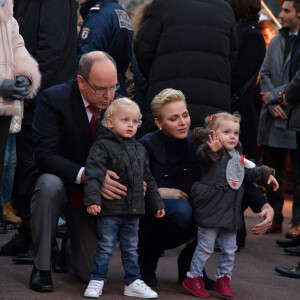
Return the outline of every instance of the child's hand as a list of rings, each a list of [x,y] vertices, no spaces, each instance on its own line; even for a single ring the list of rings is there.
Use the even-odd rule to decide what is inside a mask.
[[[156,218],[162,218],[165,214],[165,210],[164,209],[160,209],[159,211],[158,209],[155,215]]]
[[[210,134],[209,137],[209,141],[206,142],[209,147],[210,147],[211,151],[216,152],[220,150],[223,147],[224,141],[221,141],[219,138],[219,133],[212,130],[209,130],[212,132],[213,136],[212,138]]]
[[[87,212],[92,215],[96,215],[100,214],[101,210],[101,206],[99,205],[91,205],[87,207]]]
[[[271,175],[270,175],[267,182],[268,185],[271,184],[273,185],[273,190],[274,192],[278,190],[279,186],[279,185],[276,179]]]

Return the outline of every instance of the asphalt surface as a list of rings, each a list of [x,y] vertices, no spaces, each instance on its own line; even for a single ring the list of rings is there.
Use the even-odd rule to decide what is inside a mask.
[[[246,242],[246,247],[236,254],[236,261],[231,284],[235,295],[234,299],[285,299],[289,300],[300,299],[300,279],[287,278],[276,273],[274,270],[275,265],[291,268],[296,266],[300,261],[300,257],[286,255],[280,247],[276,246],[275,241],[279,238],[284,238],[284,234],[267,234],[260,236],[255,236],[251,234],[251,228],[260,221],[259,217],[248,210],[246,213],[246,221],[248,232],[248,236]],[[12,257],[8,257],[0,256],[0,299],[53,299],[57,300],[62,299],[84,299],[83,294],[86,287],[86,283],[82,283],[69,273],[63,274],[52,273],[54,285],[54,291],[51,293],[39,293],[30,290],[28,286],[30,273],[33,266],[23,265],[16,265],[11,261]],[[166,251],[165,256],[160,259],[157,274],[159,282],[155,289],[159,295],[159,299],[182,300],[192,300],[196,298],[177,284],[177,256],[182,248],[180,247],[173,250]],[[100,299],[109,300],[129,299],[129,297],[123,296],[123,272],[121,261],[119,248],[117,247],[109,267],[109,278],[103,289],[103,293]],[[219,253],[215,253],[208,262],[206,268],[208,274],[212,279],[216,271],[216,267]],[[284,212],[285,217],[284,224],[284,233],[288,230],[291,213],[291,201],[285,201]],[[8,242],[16,231],[10,230],[8,234],[4,234],[0,235],[0,245]],[[211,291],[211,299],[227,299],[218,295],[216,291]]]

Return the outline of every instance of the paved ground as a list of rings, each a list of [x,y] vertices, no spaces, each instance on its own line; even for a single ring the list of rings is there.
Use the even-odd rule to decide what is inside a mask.
[[[250,212],[246,212],[246,221],[249,234],[247,238],[246,247],[241,252],[236,254],[236,262],[232,282],[232,287],[235,293],[235,299],[275,299],[286,300],[300,299],[300,279],[287,278],[279,275],[273,270],[276,265],[289,267],[293,267],[300,261],[300,257],[295,257],[284,254],[282,249],[276,246],[275,242],[277,238],[283,238],[282,234],[272,234],[260,236],[252,236],[250,232],[250,228],[259,221],[258,217]],[[53,273],[54,289],[53,293],[44,294],[31,291],[28,287],[29,276],[33,266],[25,266],[16,265],[11,261],[11,257],[0,257],[0,299],[54,299],[58,300],[63,299],[84,299],[82,295],[87,284],[78,281],[70,274],[57,274]],[[159,293],[159,299],[178,300],[192,300],[196,298],[184,290],[181,286],[177,285],[177,269],[176,258],[181,248],[166,251],[166,255],[160,260],[157,274],[159,281],[158,285],[155,290]],[[123,272],[121,265],[120,253],[117,249],[109,267],[109,274],[110,278],[104,288],[101,299],[106,300],[128,299],[128,297],[122,296],[123,288],[122,280]],[[215,272],[218,256],[216,252],[207,264],[207,271],[209,276],[213,277]],[[284,233],[288,228],[288,224],[291,213],[291,201],[286,201],[284,209],[284,213],[286,217],[284,223]],[[0,235],[0,246],[8,241],[15,232],[10,230],[9,233],[4,235]],[[211,291],[211,299],[225,299],[218,296],[217,292]]]

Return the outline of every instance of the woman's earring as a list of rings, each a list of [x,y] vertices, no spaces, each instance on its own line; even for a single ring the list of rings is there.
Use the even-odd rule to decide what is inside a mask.
[[[161,126],[159,129],[160,130],[162,130]]]

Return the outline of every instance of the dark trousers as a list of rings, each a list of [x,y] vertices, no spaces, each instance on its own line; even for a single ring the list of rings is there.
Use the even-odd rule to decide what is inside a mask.
[[[275,193],[270,185],[267,189],[267,197],[270,204],[274,210],[274,221],[277,223],[282,223],[283,219],[282,209],[283,207],[285,195],[286,175],[286,171],[285,166],[288,153],[289,149],[278,148],[266,146],[265,148],[266,165],[275,169],[276,173],[275,176],[279,184],[279,188]],[[295,181],[294,185],[296,188],[297,176],[297,159],[296,150],[290,150],[292,162],[293,169],[293,173]],[[294,207],[300,207],[300,198],[294,195]],[[295,221],[294,217],[300,221],[300,214],[298,217],[294,216],[292,221]]]
[[[2,189],[3,173],[4,167],[4,160],[7,142],[11,120],[12,117],[10,116],[0,116],[0,196],[2,192]],[[2,207],[0,204],[0,220],[2,220]]]
[[[196,236],[197,232],[197,226],[193,223],[185,227],[182,227],[176,224],[171,220],[165,217],[161,219],[156,219],[154,216],[146,215],[140,218],[139,243],[139,262],[142,279],[146,280],[153,280],[156,276],[155,271],[156,273],[157,264],[163,250],[173,249],[187,242]],[[189,259],[190,262],[191,257]]]
[[[41,174],[37,180],[33,192],[31,203],[31,225],[33,241],[34,261],[36,267],[40,270],[51,270],[51,252],[56,233],[59,216],[64,212],[66,217],[68,231],[70,238],[70,242],[67,247],[67,259],[70,271],[74,273],[84,280],[88,281],[92,267],[95,252],[97,244],[96,225],[96,217],[89,215],[83,207],[75,209],[67,202],[67,190],[62,180],[57,176],[50,174]]]
[[[16,136],[17,168],[16,166],[13,193],[13,205],[17,208],[19,216],[21,217],[23,221],[21,225],[19,226],[18,231],[23,240],[25,240],[28,244],[32,245],[32,239],[30,223],[30,208],[31,198],[29,194],[30,184],[30,180],[33,176],[29,176],[34,165],[33,160],[32,132],[32,122],[34,114],[34,107],[30,106],[24,108],[24,117],[22,121],[22,129]]]
[[[292,213],[292,222],[300,222],[300,132],[297,132],[296,134],[297,144],[297,148],[296,152],[297,162],[296,166],[297,170],[297,174],[299,174],[296,179],[296,183],[294,189],[294,197]]]

